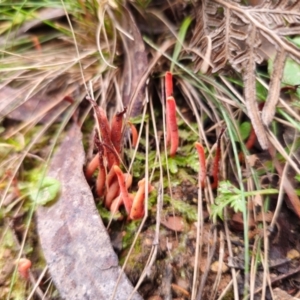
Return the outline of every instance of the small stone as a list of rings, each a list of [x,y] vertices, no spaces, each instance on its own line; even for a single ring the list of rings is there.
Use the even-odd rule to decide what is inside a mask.
[[[287,258],[291,260],[296,259],[300,257],[300,253],[295,249],[290,249],[292,250],[289,250],[287,254]]]
[[[219,261],[216,261],[212,263],[210,268],[212,272],[217,273],[219,269]],[[223,273],[227,272],[229,269],[227,265],[223,262],[222,261],[221,272]]]

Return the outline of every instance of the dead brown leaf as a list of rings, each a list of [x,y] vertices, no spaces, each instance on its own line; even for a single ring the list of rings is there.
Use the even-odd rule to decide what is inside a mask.
[[[126,57],[124,61],[125,62],[123,75],[124,79],[123,86],[123,100],[124,106],[129,107],[128,111],[129,111],[130,116],[136,116],[140,114],[142,109],[143,103],[145,96],[145,82],[141,82],[141,78],[146,72],[148,68],[148,63],[147,54],[145,50],[145,46],[141,35],[139,30],[129,10],[124,9],[123,14],[123,27],[126,32],[130,34],[133,40],[127,37],[124,37],[123,40],[125,52]]]
[[[174,231],[178,232],[182,232],[184,229],[184,222],[182,217],[176,216],[170,216],[166,219],[161,220],[161,223],[167,228]]]

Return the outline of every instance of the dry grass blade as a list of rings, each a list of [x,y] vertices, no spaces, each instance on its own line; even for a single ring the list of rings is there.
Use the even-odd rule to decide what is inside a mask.
[[[145,80],[140,86],[141,77],[147,72],[148,68],[148,61],[147,56],[141,34],[129,10],[124,8],[123,17],[123,26],[132,38],[130,39],[126,36],[121,35],[123,42],[126,57],[125,62],[123,78],[122,82],[123,86],[123,102],[125,106],[128,106],[128,112],[130,116],[138,116],[141,112],[145,96]]]

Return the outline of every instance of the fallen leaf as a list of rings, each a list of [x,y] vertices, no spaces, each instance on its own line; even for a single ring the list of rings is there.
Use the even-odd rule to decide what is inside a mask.
[[[61,183],[61,191],[59,199],[50,207],[38,207],[37,212],[37,222],[41,245],[53,280],[62,298],[75,300],[90,299],[106,300],[111,299],[127,299],[133,291],[133,287],[119,266],[117,256],[114,252],[107,232],[95,206],[93,196],[84,176],[83,169],[85,158],[82,142],[82,135],[78,126],[74,125],[70,130],[52,161],[48,175],[57,180]],[[135,292],[132,299],[141,299],[141,297]],[[117,292],[113,297],[115,287]],[[116,282],[120,276],[120,282]]]
[[[170,216],[165,219],[161,220],[161,223],[167,228],[174,231],[178,232],[182,232],[184,229],[184,222],[182,217],[176,216]]]
[[[71,104],[67,101],[63,101],[63,98],[74,91],[75,88],[73,87],[68,88],[61,91],[59,90],[53,94],[50,95],[40,92],[36,94],[28,99],[24,101],[24,96],[29,92],[22,88],[20,89],[16,89],[8,87],[4,87],[0,89],[0,96],[2,100],[0,104],[0,119],[6,117],[10,119],[21,121],[33,121],[37,119],[39,123],[46,123],[50,120],[61,111],[69,106]],[[58,122],[61,119],[57,118]]]

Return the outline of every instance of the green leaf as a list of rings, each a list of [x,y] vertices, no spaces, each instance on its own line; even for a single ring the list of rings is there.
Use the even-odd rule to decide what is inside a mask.
[[[246,207],[243,199],[246,197],[258,195],[265,195],[274,194],[278,193],[278,190],[274,189],[257,190],[251,191],[243,192],[236,187],[228,181],[221,181],[218,190],[218,195],[216,199],[215,198],[215,203],[212,207],[211,212],[211,216],[214,222],[215,222],[218,216],[223,220],[223,210],[228,206],[232,208],[236,212],[243,212]]]
[[[290,58],[287,58],[284,69],[283,74],[282,80],[283,86],[294,86],[300,84],[300,65],[294,60]],[[273,69],[273,60],[275,59],[270,59],[268,62],[268,70],[269,74],[271,74]],[[297,45],[300,49],[299,40],[300,42],[300,37],[297,37],[291,40],[291,41]],[[297,91],[297,95],[300,96],[300,90],[298,87]]]
[[[57,180],[53,178],[49,177],[44,177],[42,181],[43,182],[38,182],[30,189],[29,190],[29,196],[32,201],[39,205],[45,205],[50,202],[56,199],[59,193],[60,189],[60,182]]]
[[[251,123],[249,122],[243,122],[240,126],[239,128],[242,140],[244,140],[249,137],[249,136],[251,129]]]
[[[175,159],[171,158],[168,158],[168,165],[169,169],[172,174],[176,174],[178,171],[178,167],[176,162]]]

